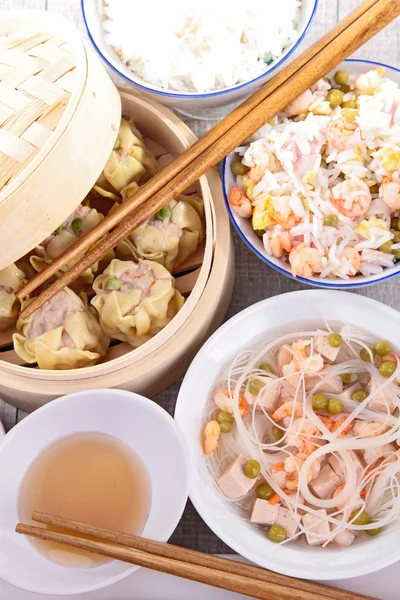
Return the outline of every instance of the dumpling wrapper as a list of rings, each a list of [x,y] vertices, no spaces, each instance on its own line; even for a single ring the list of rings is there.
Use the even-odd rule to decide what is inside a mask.
[[[14,348],[17,354],[29,364],[37,362],[40,368],[56,370],[70,369],[93,365],[101,357],[106,353],[110,340],[101,328],[97,318],[87,306],[85,302],[69,288],[65,288],[51,299],[43,306],[26,319],[19,318],[17,324],[18,333],[13,335]],[[31,300],[22,303],[24,308]]]
[[[96,209],[92,209],[86,206],[80,205],[59,228],[59,232],[55,232],[40,245],[34,249],[36,253],[30,257],[30,263],[36,271],[40,271],[70,247],[81,237],[97,225],[104,217]],[[96,262],[77,278],[76,282],[79,284],[91,284],[99,267],[99,262]],[[59,276],[82,258],[83,252],[55,274]],[[72,221],[80,217],[82,221],[79,232],[75,233],[72,228]],[[115,255],[111,250],[102,260],[104,266],[110,262]]]
[[[11,265],[1,270],[0,271],[0,331],[3,331],[14,325],[17,321],[20,308],[20,302],[14,293],[26,282],[25,273],[14,264]]]
[[[170,273],[161,265],[152,261],[143,260],[138,264],[128,261],[122,261],[114,259],[104,273],[96,278],[93,285],[96,295],[90,302],[98,310],[101,326],[109,337],[130,343],[133,347],[137,347],[150,339],[170,322],[183,305],[184,299],[178,291],[174,289],[174,280]],[[111,279],[124,282],[121,288],[117,290],[106,290],[106,282]]]
[[[121,193],[121,190],[132,183],[143,183],[147,181],[156,173],[158,169],[156,161],[153,155],[146,146],[142,136],[131,119],[126,119],[122,118],[117,139],[119,145],[113,150],[95,187],[97,192],[110,198],[114,192]]]
[[[185,261],[190,255],[194,253],[204,237],[204,227],[202,219],[204,208],[203,200],[199,197],[179,195],[176,201],[170,202],[171,214],[169,218],[159,221],[154,217],[133,232],[129,237],[118,244],[116,251],[118,257],[122,259],[138,259],[142,258],[155,261],[166,267],[170,272]]]

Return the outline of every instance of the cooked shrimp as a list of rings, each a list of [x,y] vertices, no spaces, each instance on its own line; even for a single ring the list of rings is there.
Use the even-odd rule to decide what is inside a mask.
[[[308,340],[299,339],[298,341],[292,344],[291,349],[292,350],[294,363],[297,370],[305,371],[308,373],[314,373],[319,371],[323,368],[324,364],[323,358],[320,354],[316,353],[311,354],[305,350],[311,345],[311,342]]]
[[[265,149],[265,150],[262,162],[252,167],[246,175],[255,183],[259,183],[265,174],[266,169],[272,173],[275,173],[280,170],[281,166],[277,158],[274,153]]]
[[[278,351],[277,356],[277,361],[279,369],[282,370],[283,366],[288,365],[292,360],[292,354],[288,348],[284,346],[281,346]]]
[[[346,247],[343,252],[342,257],[346,258],[350,265],[346,273],[347,275],[352,276],[356,275],[360,267],[361,261],[361,257],[359,252],[355,248],[351,247]]]
[[[301,218],[297,216],[293,213],[290,213],[286,216],[282,215],[279,211],[271,211],[270,215],[273,220],[279,225],[285,229],[290,229],[294,227],[300,223]]]
[[[251,218],[253,209],[250,201],[242,191],[238,188],[234,187],[231,192],[229,198],[229,203],[232,209],[241,217],[246,218]]]
[[[342,215],[349,217],[358,217],[364,215],[369,209],[372,199],[371,193],[367,184],[361,180],[357,180],[348,179],[338,184],[332,188],[332,192],[330,200],[331,202]]]
[[[394,174],[384,178],[382,183],[380,187],[379,194],[382,199],[387,206],[392,210],[400,210],[400,172],[395,172]]]
[[[324,252],[315,248],[310,247],[303,243],[300,243],[292,249],[289,255],[289,260],[291,267],[292,273],[294,277],[298,276],[309,277],[316,273],[320,273],[322,270],[322,259],[324,256]]]
[[[360,437],[373,437],[377,435],[381,435],[385,429],[385,424],[379,421],[375,422],[371,422],[355,419],[353,427],[353,432],[355,436]]]
[[[308,419],[298,418],[293,423],[290,429],[291,433],[288,434],[286,440],[287,444],[296,447],[305,459],[308,456],[314,451],[316,447],[310,436],[318,434],[320,433],[316,425]]]
[[[204,433],[204,452],[207,454],[212,454],[216,450],[220,436],[220,426],[217,421],[211,420],[213,421],[208,422],[205,428]]]
[[[272,254],[277,258],[281,258],[285,252],[290,252],[292,245],[290,236],[287,231],[283,231],[277,230],[279,231],[274,231],[272,235],[269,239],[269,243],[271,250]]]
[[[295,100],[285,108],[285,112],[291,116],[294,116],[306,113],[308,110],[314,99],[314,97],[310,89],[308,89],[303,93]]]
[[[282,421],[286,417],[291,417],[294,412],[294,418],[299,418],[302,414],[302,408],[300,404],[296,403],[292,400],[284,403],[270,416],[274,421],[278,422]]]
[[[233,401],[227,388],[218,388],[214,394],[213,398],[214,402],[218,408],[223,411],[233,414],[232,401]],[[248,413],[247,409],[248,407],[248,403],[241,393],[239,395],[239,408],[241,412],[241,416],[244,418]]]
[[[340,117],[339,119],[331,121],[328,126],[327,138],[329,143],[336,148],[340,150],[353,149],[360,145],[362,142],[361,132],[357,124]]]

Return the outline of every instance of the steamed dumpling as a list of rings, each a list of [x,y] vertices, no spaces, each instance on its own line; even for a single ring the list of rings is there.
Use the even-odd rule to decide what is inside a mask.
[[[35,248],[35,254],[31,256],[30,262],[36,271],[41,271],[46,265],[50,263],[76,242],[79,238],[83,236],[100,222],[105,217],[96,210],[81,204],[75,210],[61,226],[43,241],[41,245]],[[99,263],[97,262],[85,271],[78,279],[78,283],[87,284],[91,284],[99,267]],[[83,254],[80,254],[76,259],[65,266],[62,271],[68,270],[73,264],[82,258]],[[104,259],[108,262],[116,255],[111,251]]]
[[[14,349],[20,357],[30,364],[37,362],[39,367],[43,369],[70,369],[92,365],[106,353],[110,340],[102,330],[96,317],[88,308],[83,300],[68,288],[64,289],[26,319],[19,318],[17,324],[17,333],[13,335]],[[31,301],[23,302],[23,307]]]
[[[109,337],[128,342],[135,348],[151,338],[169,323],[184,303],[184,299],[178,291],[174,289],[174,280],[170,273],[160,264],[146,260],[142,260],[137,264],[130,261],[122,261],[114,259],[104,273],[96,278],[93,285],[96,295],[91,302],[98,311],[102,328]]]
[[[137,229],[125,240],[120,243],[116,249],[117,256],[124,259],[134,258],[136,260],[143,258],[155,261],[161,264],[171,271],[185,261],[190,255],[194,253],[204,237],[204,228],[202,219],[204,206],[200,197],[180,195],[166,207]]]
[[[142,184],[152,177],[157,172],[157,166],[155,158],[145,145],[142,135],[137,129],[133,121],[134,120],[122,118],[115,146],[107,162],[102,174],[94,187],[95,191],[111,199],[120,200],[118,195],[127,186],[131,185],[130,196],[135,192],[137,184]]]
[[[0,271],[0,331],[4,331],[16,323],[20,307],[20,303],[15,293],[25,282],[25,273],[14,264],[11,265],[1,270]]]

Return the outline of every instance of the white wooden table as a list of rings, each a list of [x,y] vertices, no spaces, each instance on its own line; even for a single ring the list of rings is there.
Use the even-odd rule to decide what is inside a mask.
[[[236,259],[236,283],[232,302],[229,311],[228,318],[246,307],[267,297],[304,288],[305,286],[292,281],[261,263],[233,233],[235,239]],[[229,552],[229,550],[207,527],[189,504],[181,521],[173,537],[175,543],[211,553]],[[395,66],[400,66],[400,19],[378,35],[357,53],[357,57],[378,61]],[[82,33],[86,36],[81,15],[79,0],[0,0],[0,11],[28,8],[35,9],[45,9],[60,13],[76,24]],[[359,3],[359,0],[320,0],[316,18],[302,48],[314,41]],[[400,277],[384,283],[355,292],[374,298],[400,310]],[[7,431],[26,415],[25,414],[0,400],[0,417]],[[172,414],[179,386],[179,381],[155,399]],[[207,121],[185,120],[197,135],[201,135],[214,123]],[[129,598],[117,592],[116,598]],[[390,600],[400,597],[400,593],[395,596],[390,596]],[[389,600],[389,591],[385,597],[381,596],[385,600]],[[99,600],[108,596],[98,595]],[[236,2],[244,0],[232,0],[232,6]],[[27,596],[21,594],[21,600]],[[129,2],[140,0],[125,0]],[[0,598],[3,598],[1,588]],[[393,574],[392,569],[389,576]]]

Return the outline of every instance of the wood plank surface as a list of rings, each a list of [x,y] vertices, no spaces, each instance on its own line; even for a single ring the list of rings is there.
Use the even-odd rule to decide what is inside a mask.
[[[263,264],[240,240],[233,231],[236,259],[236,279],[234,293],[227,318],[234,315],[248,306],[268,297],[301,289],[307,289],[307,286],[294,282]],[[182,519],[172,539],[177,544],[212,553],[230,552],[229,550],[206,526],[189,503]],[[390,26],[356,53],[357,58],[376,60],[397,67],[399,66],[400,46],[400,21]],[[302,49],[317,39],[329,28],[358,4],[360,0],[319,0],[317,15],[303,44]],[[6,10],[26,8],[47,9],[63,15],[76,24],[82,33],[86,36],[80,10],[80,0],[0,0],[0,12]],[[352,292],[367,296],[383,302],[395,308],[400,309],[400,279],[396,278],[381,284]],[[8,430],[26,415],[0,400],[0,418]],[[156,401],[172,414],[180,383],[178,382],[157,396]],[[199,137],[216,122],[211,113],[208,120],[196,120],[180,115]],[[114,81],[121,85],[120,81],[112,74]],[[218,111],[217,119],[221,118],[221,111]]]

